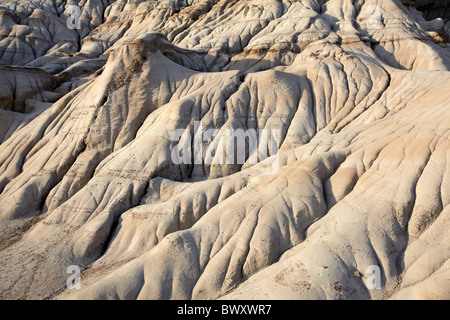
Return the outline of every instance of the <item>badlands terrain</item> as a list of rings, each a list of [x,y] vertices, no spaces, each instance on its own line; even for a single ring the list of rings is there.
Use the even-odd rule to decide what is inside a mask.
[[[450,1],[350,0],[0,0],[0,299],[450,299]],[[231,161],[209,161],[231,151],[217,141],[222,134],[239,131],[257,134],[259,151],[252,151],[248,137],[243,153],[235,143]],[[263,136],[276,132],[276,145],[264,142]],[[254,155],[262,150],[266,156],[255,161]],[[80,279],[72,278],[71,270],[79,270]],[[205,138],[206,131],[216,134]]]

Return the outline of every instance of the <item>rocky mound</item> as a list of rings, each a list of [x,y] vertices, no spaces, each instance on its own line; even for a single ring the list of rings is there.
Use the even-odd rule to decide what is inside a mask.
[[[450,299],[450,98],[449,1],[251,0],[124,0],[38,1],[0,0],[0,149],[0,298],[7,299],[347,299]],[[81,268],[81,290],[67,288],[69,265]],[[244,152],[224,138],[230,132],[244,132]],[[258,141],[259,150],[251,149],[252,141]]]

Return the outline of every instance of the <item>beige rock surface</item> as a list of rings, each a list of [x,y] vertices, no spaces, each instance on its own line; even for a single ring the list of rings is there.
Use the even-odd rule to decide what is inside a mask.
[[[0,241],[0,299],[450,299],[449,239],[450,177],[450,92],[449,5],[447,1],[245,0],[79,1],[81,28],[68,28],[71,1],[36,1],[0,0]],[[228,129],[259,132],[277,130],[281,136],[279,148],[267,147],[267,154],[279,166],[271,175],[264,174],[265,162],[255,164],[247,151],[243,163],[194,162],[195,152],[186,164],[173,161],[173,133],[181,130],[192,136],[212,128],[224,136]],[[67,289],[67,268],[74,264],[82,269],[81,290]],[[226,148],[207,138],[200,146],[217,160]],[[380,269],[379,289],[370,287],[373,266]]]

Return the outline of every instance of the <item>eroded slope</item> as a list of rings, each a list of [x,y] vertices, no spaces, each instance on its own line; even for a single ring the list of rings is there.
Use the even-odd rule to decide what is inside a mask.
[[[83,29],[67,30],[64,2],[44,2],[0,1],[5,22],[0,49],[8,58],[0,71],[2,90],[0,162],[0,296],[4,298],[61,298],[176,299],[252,298],[321,299],[449,298],[449,143],[450,53],[445,37],[445,15],[432,16],[427,6],[426,20],[418,9],[426,5],[390,1],[269,1],[196,0],[192,1],[88,1],[83,4]],[[243,163],[197,162],[192,158],[180,164],[173,160],[174,134],[178,129],[195,137],[199,130],[215,129],[224,135],[229,130],[280,131],[279,148],[266,148],[279,169],[262,176],[267,163],[253,163],[247,151]],[[72,264],[83,269],[82,290],[66,290],[67,269]],[[52,41],[53,49],[22,55],[37,31],[40,38]],[[369,266],[379,266],[383,288],[372,290],[367,286]],[[226,148],[208,138],[200,144],[216,161]],[[44,33],[41,24],[51,19],[50,32]],[[26,26],[28,36],[11,31]],[[25,76],[30,85],[16,81]],[[67,44],[74,46],[62,53]]]

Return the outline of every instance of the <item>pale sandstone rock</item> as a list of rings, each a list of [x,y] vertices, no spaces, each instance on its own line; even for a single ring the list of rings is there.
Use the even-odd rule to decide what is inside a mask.
[[[0,64],[0,102],[0,297],[10,299],[54,298],[61,299],[415,299],[449,299],[449,233],[450,175],[449,146],[450,53],[445,34],[448,30],[447,2],[405,1],[291,0],[80,1],[82,29],[67,29],[67,7],[76,2],[0,0]],[[171,152],[177,143],[171,140],[174,132],[181,129],[194,135],[197,120],[204,130],[280,130],[280,149],[268,148],[268,155],[278,160],[279,170],[270,175],[262,175],[267,164],[253,162],[247,152],[243,164],[174,163]],[[67,268],[76,264],[83,270],[82,291],[66,289]],[[382,289],[371,289],[368,284],[370,266],[380,267]],[[203,150],[214,150],[214,139],[202,142]],[[213,156],[217,161],[223,149],[218,148]]]

